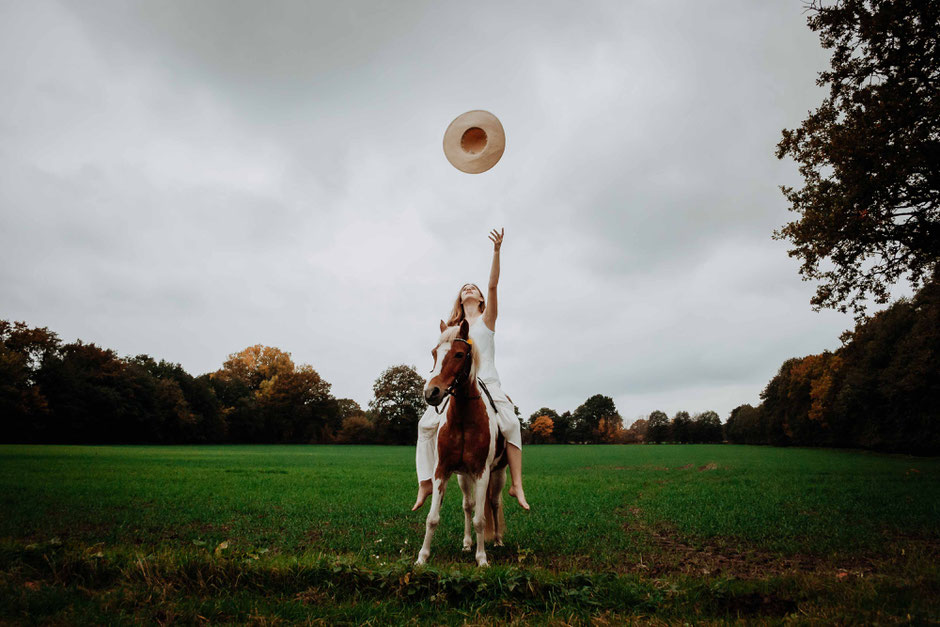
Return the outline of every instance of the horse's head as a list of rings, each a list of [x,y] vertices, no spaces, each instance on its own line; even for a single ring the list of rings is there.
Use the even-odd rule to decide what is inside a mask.
[[[448,327],[441,321],[441,335],[437,345],[432,351],[434,366],[424,392],[426,402],[430,405],[437,406],[465,380],[474,381],[477,368],[478,357],[469,336],[469,325],[465,319],[459,326]]]

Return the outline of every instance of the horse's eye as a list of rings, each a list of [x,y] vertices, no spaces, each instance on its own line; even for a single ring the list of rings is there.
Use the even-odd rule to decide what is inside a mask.
[[[459,353],[455,353],[455,357],[458,358],[462,358],[464,357],[464,353],[458,352]]]

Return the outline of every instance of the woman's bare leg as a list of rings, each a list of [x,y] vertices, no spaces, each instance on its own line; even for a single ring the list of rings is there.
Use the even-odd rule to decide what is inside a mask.
[[[432,492],[432,482],[429,478],[428,480],[420,481],[417,498],[416,502],[412,508],[412,511],[415,511],[421,507],[427,498]]]
[[[525,510],[529,510],[530,507],[526,500],[522,484],[521,457],[521,450],[513,444],[507,444],[507,450],[508,460],[512,484],[509,490],[509,494],[517,499],[519,503]]]

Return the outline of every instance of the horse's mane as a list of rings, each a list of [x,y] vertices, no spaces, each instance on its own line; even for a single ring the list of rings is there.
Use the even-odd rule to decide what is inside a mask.
[[[476,374],[479,368],[480,362],[479,350],[475,344],[472,351],[471,350],[472,360],[471,369],[469,375],[470,380],[475,384],[476,380]],[[438,346],[446,342],[453,342],[459,332],[459,325],[454,325],[456,326],[447,327],[441,335],[438,342]]]

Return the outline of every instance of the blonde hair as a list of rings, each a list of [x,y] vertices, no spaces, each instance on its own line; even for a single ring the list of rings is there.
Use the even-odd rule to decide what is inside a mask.
[[[463,289],[466,285],[470,285],[477,289],[480,294],[481,301],[479,305],[479,309],[480,313],[483,313],[485,309],[485,300],[482,291],[476,284],[470,283],[462,285],[458,293],[456,300],[449,318],[446,325],[449,327],[458,325],[466,318],[463,305],[461,301],[461,296]]]

